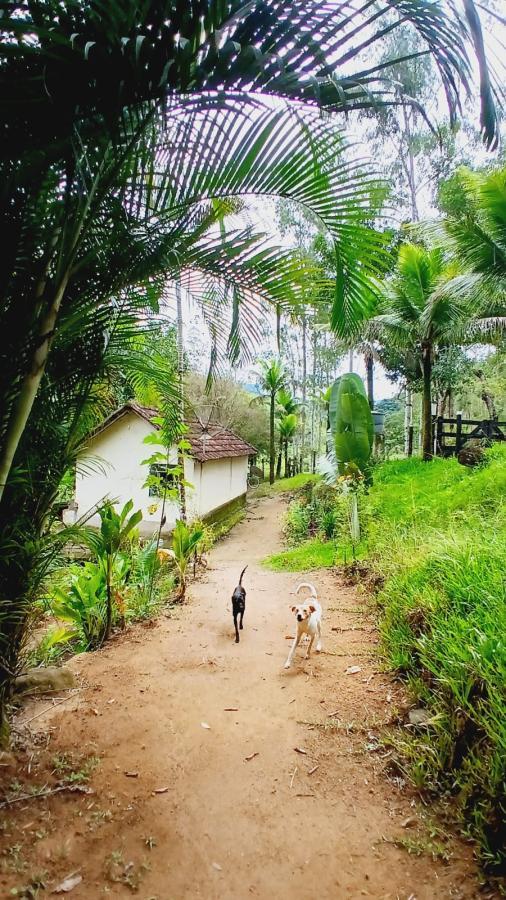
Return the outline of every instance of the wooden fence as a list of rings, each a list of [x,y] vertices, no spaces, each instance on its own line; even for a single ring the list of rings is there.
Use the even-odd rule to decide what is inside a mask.
[[[454,418],[433,417],[433,430],[435,450],[436,454],[447,457],[458,454],[465,444],[470,440],[506,441],[506,422],[500,422],[494,419],[476,420],[467,420],[458,415]]]

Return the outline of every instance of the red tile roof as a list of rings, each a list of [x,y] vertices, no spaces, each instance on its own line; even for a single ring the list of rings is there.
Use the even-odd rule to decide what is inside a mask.
[[[207,460],[255,455],[258,450],[238,436],[229,429],[217,423],[210,423],[204,426],[197,420],[192,420],[187,422],[188,431],[183,438],[191,444],[190,455],[201,463]],[[142,406],[134,401],[130,401],[122,407],[112,413],[104,421],[93,433],[93,437],[100,433],[114,422],[131,412],[151,423],[158,429],[160,427],[152,423],[152,419],[160,414],[156,408]]]

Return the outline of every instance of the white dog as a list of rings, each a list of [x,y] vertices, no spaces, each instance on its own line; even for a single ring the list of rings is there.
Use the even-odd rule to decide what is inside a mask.
[[[291,611],[295,614],[297,623],[297,633],[291,648],[286,662],[284,668],[290,668],[296,648],[305,633],[310,639],[305,659],[309,659],[312,646],[316,635],[318,636],[316,651],[320,652],[322,648],[321,637],[321,627],[322,611],[321,606],[317,599],[317,593],[314,585],[307,583],[300,583],[295,592],[297,595],[301,589],[305,587],[311,591],[311,599],[302,604],[291,606]]]

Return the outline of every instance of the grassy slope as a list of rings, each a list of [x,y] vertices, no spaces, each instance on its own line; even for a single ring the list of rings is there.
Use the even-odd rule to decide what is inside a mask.
[[[363,504],[363,554],[385,581],[378,597],[383,648],[389,664],[407,678],[413,698],[435,714],[430,728],[403,748],[410,763],[412,776],[419,787],[454,791],[459,797],[466,827],[479,839],[485,863],[505,868],[504,827],[506,812],[506,448],[498,444],[489,453],[488,466],[474,470],[465,469],[454,460],[435,460],[428,465],[416,460],[388,462],[376,469],[374,484]],[[267,561],[274,568],[306,569],[314,565],[332,565],[343,552],[343,544],[320,543],[317,539]]]
[[[252,489],[251,494],[256,497],[265,497],[273,494],[284,493],[298,490],[306,484],[317,480],[319,476],[308,473],[301,473],[290,478],[283,478],[276,481],[271,486],[268,482],[263,482],[257,487]]]

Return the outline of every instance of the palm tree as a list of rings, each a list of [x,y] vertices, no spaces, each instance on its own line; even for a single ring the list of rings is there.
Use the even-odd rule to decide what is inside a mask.
[[[288,467],[288,444],[292,441],[298,426],[298,417],[292,413],[283,416],[280,420],[279,425],[280,441],[281,449],[284,449],[284,477],[287,478],[289,474]]]
[[[277,415],[279,422],[279,434],[280,440],[278,458],[276,470],[276,478],[281,478],[281,467],[283,448],[285,446],[285,478],[287,471],[287,444],[285,444],[285,430],[288,429],[288,436],[291,440],[296,429],[297,422],[297,418],[296,414],[299,409],[299,404],[292,395],[285,387],[278,391],[276,399],[278,404]],[[295,427],[290,430],[289,423],[295,420]]]
[[[400,249],[395,273],[383,296],[383,311],[371,320],[371,327],[386,345],[391,344],[395,352],[400,350],[407,359],[412,359],[421,375],[422,383],[422,452],[424,460],[431,460],[432,454],[432,367],[439,349],[460,344],[475,342],[479,336],[506,326],[506,319],[499,318],[495,301],[462,289],[468,275],[456,276],[456,263],[450,263],[441,248],[428,249],[416,244],[403,244]]]
[[[479,308],[491,313],[489,322],[483,320],[482,325],[485,329],[489,326],[492,331],[501,324],[498,317],[504,316],[506,288],[506,165],[492,172],[479,174],[466,169],[460,169],[458,180],[463,208],[462,213],[447,216],[439,227],[429,229],[432,238],[438,240],[459,261],[462,272],[453,279],[447,287],[457,298],[469,300]]]
[[[286,374],[282,362],[275,359],[269,362],[265,360],[260,360],[261,373],[260,374],[260,386],[263,396],[269,403],[270,421],[269,468],[269,478],[270,484],[273,484],[275,479],[275,427],[276,397],[278,392],[286,388]]]

